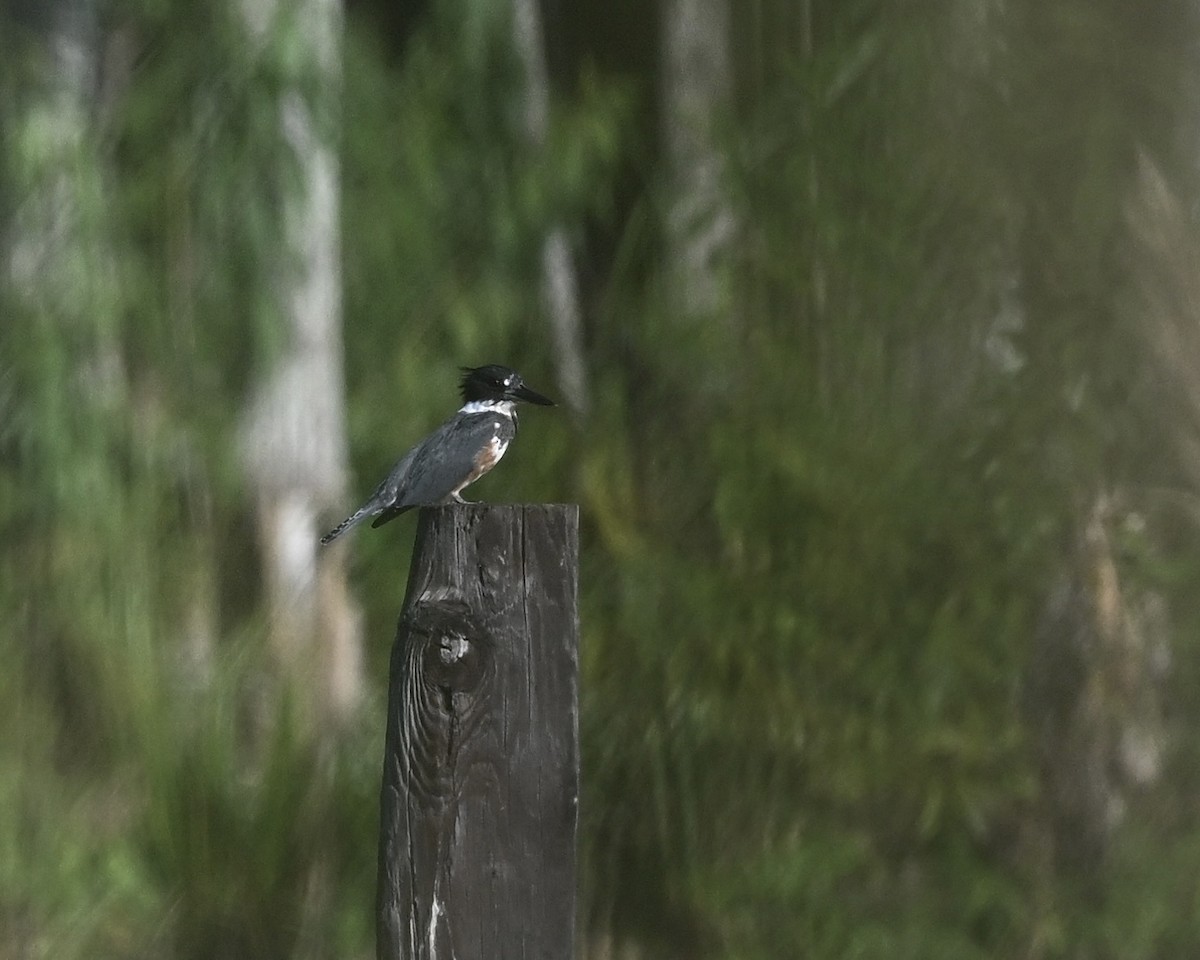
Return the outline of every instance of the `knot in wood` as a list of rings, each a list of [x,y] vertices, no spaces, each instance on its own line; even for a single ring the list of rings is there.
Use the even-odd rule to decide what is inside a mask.
[[[469,652],[470,644],[466,637],[452,635],[442,636],[440,643],[442,662],[448,665],[452,664],[464,658]]]
[[[403,696],[400,702],[398,737],[404,748],[409,787],[415,795],[433,804],[443,804],[456,796],[463,777],[458,758],[465,744],[471,741],[494,677],[494,643],[464,603],[451,596],[417,602],[406,614],[400,626],[403,637]]]
[[[409,641],[416,649],[416,661],[422,687],[435,687],[458,702],[465,693],[468,699],[477,696],[492,668],[493,646],[487,633],[464,603],[445,599],[419,603],[407,617]]]
[[[461,694],[471,698],[478,694],[489,669],[490,658],[486,643],[478,637],[468,637],[458,632],[427,634],[421,638],[424,642],[421,660],[422,684],[428,686],[436,686],[448,695],[454,695],[457,701]]]

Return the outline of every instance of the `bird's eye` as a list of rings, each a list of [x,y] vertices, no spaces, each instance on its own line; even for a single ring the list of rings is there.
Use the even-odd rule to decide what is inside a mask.
[[[512,384],[512,376],[506,377],[503,381],[503,385],[506,387],[510,387]]]

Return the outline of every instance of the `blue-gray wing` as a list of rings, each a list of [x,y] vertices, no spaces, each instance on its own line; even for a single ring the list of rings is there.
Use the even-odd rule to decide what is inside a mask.
[[[486,412],[467,416],[458,415],[441,426],[410,452],[389,479],[394,482],[394,488],[387,491],[388,506],[372,525],[377,526],[414,507],[439,503],[485,472],[492,464],[480,456],[491,447],[494,439],[506,446],[515,433],[515,426],[509,418],[499,414]]]

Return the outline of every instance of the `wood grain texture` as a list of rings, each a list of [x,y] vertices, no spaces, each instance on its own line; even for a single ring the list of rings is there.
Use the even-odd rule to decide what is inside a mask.
[[[578,787],[577,676],[578,626],[578,512],[574,505],[466,505],[422,508],[407,594],[392,653],[382,792],[377,911],[377,957],[381,960],[516,960],[568,960],[572,957],[575,916],[575,851]]]

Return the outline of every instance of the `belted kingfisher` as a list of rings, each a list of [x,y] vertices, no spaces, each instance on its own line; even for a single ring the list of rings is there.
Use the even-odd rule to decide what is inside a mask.
[[[375,517],[371,527],[378,527],[414,507],[449,502],[464,502],[460,492],[494,467],[504,455],[517,430],[516,402],[521,401],[552,407],[553,401],[527,387],[519,373],[505,366],[491,364],[474,368],[463,368],[460,390],[464,403],[457,413],[405,454],[362,506],[323,537],[320,543],[328,544],[368,517]]]

